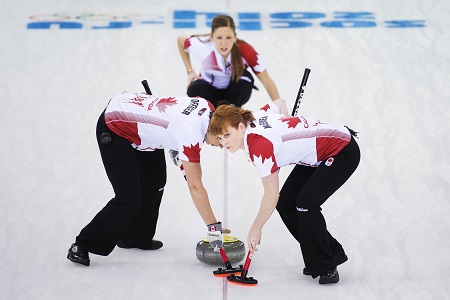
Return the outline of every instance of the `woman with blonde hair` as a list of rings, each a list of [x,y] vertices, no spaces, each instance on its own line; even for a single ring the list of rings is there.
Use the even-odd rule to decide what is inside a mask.
[[[226,15],[217,15],[212,19],[211,34],[200,34],[188,36],[178,36],[178,46],[181,57],[185,66],[188,77],[187,95],[191,97],[201,97],[211,101],[215,107],[218,101],[225,100],[239,107],[245,104],[250,98],[254,84],[253,76],[246,68],[250,68],[263,84],[272,100],[279,99],[279,94],[276,85],[269,75],[265,64],[261,57],[251,45],[236,37],[236,28],[233,19]],[[201,63],[201,69],[198,74],[192,67],[191,54]]]

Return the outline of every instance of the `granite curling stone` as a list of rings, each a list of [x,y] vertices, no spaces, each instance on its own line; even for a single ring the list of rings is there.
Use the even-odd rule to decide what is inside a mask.
[[[241,241],[235,237],[231,236],[225,236],[224,239],[223,248],[231,264],[239,263],[244,259],[246,251],[245,250],[245,244]],[[201,262],[208,264],[219,266],[223,266],[223,261],[219,252],[215,252],[209,243],[208,239],[204,239],[197,243],[196,249],[196,253],[197,259]]]

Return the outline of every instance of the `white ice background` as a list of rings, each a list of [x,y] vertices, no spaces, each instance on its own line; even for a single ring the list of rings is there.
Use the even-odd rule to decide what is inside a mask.
[[[395,1],[267,0],[130,1],[3,0],[0,15],[0,176],[0,299],[450,299],[450,182],[449,145],[450,113],[450,2],[446,0],[399,0]],[[262,30],[238,30],[238,36],[253,45],[265,59],[269,73],[277,84],[281,95],[292,108],[304,68],[312,70],[301,106],[301,113],[334,123],[345,124],[360,132],[361,164],[351,179],[324,204],[323,211],[330,231],[343,245],[350,260],[338,267],[341,279],[338,284],[322,286],[315,280],[302,274],[303,263],[298,243],[289,235],[276,211],[264,228],[260,250],[254,256],[248,273],[260,282],[255,288],[233,285],[213,276],[214,267],[199,262],[195,255],[196,243],[205,236],[205,227],[190,198],[187,187],[178,169],[168,160],[168,180],[161,208],[156,238],[164,241],[164,247],[157,251],[126,250],[117,248],[107,257],[91,255],[91,267],[77,266],[66,259],[67,250],[79,232],[113,195],[101,162],[95,139],[95,125],[99,115],[111,97],[123,91],[142,91],[141,80],[147,79],[154,94],[170,96],[185,95],[187,77],[176,46],[176,36],[180,34],[209,32],[201,15],[195,29],[174,29],[172,17],[175,10],[190,10],[227,13],[237,18],[239,12],[261,12]],[[205,184],[218,218],[224,220],[234,236],[244,241],[262,196],[262,186],[255,169],[247,160],[243,152],[228,155],[228,185],[224,186],[224,151],[206,145],[202,152]],[[270,14],[276,12],[320,12],[327,16],[306,28],[275,29],[271,27]],[[377,26],[357,28],[333,28],[322,26],[321,22],[332,19],[335,12],[372,12]],[[84,25],[82,29],[27,29],[34,16],[51,18],[54,14],[71,16]],[[92,26],[106,26],[114,15],[133,20],[133,27],[119,29],[93,29]],[[260,91],[253,94],[246,108],[257,109],[270,100],[261,83],[257,81]],[[425,20],[426,27],[389,28],[385,20]],[[162,24],[139,25],[139,16],[162,15]],[[281,181],[285,179],[291,167],[281,169]]]

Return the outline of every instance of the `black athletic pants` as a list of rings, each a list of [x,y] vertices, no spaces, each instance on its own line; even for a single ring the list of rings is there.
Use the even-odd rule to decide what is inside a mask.
[[[298,165],[294,168],[281,189],[277,209],[285,225],[300,245],[305,266],[314,278],[336,268],[336,263],[333,257],[342,257],[345,253],[340,243],[328,232],[325,220],[321,211],[321,205],[337,190],[343,185],[356,169],[360,160],[360,150],[352,136],[350,143],[334,156],[332,164],[328,166],[323,162],[316,168]]]
[[[188,89],[187,93],[189,97],[201,97],[210,101],[216,108],[218,101],[225,100],[239,107],[243,106],[250,98],[254,84],[254,79],[249,71],[245,71],[240,80],[236,82],[231,80],[229,86],[225,89],[218,89],[213,86],[207,82],[201,79],[196,80],[191,83]]]
[[[104,114],[102,113],[97,124],[96,135],[103,163],[108,177],[112,185],[115,195],[107,204],[80,233],[76,238],[76,243],[85,248],[92,253],[105,256],[111,253],[119,239],[127,245],[142,248],[150,247],[156,228],[160,205],[166,180],[166,167],[164,150],[148,151],[139,151],[134,149],[128,140],[115,134],[105,125]],[[100,137],[103,132],[109,132],[113,141],[105,145],[100,142]]]

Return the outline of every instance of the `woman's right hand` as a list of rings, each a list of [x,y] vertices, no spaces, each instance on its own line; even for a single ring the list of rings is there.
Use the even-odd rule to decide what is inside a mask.
[[[261,239],[261,229],[254,226],[252,226],[249,232],[247,239],[248,247],[251,253],[258,251],[258,250],[257,246],[260,245]]]

